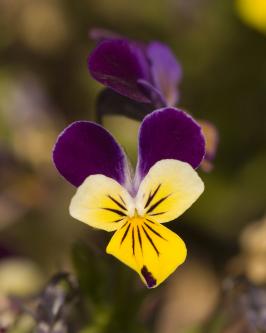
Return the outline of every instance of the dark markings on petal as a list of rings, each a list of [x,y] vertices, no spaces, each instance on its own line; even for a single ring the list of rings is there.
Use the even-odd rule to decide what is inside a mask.
[[[112,222],[112,223],[116,223],[120,222],[125,218],[123,218],[113,221]]]
[[[126,204],[124,200],[120,194],[119,196],[120,200],[122,201],[125,206],[126,206]]]
[[[127,223],[124,223],[120,229],[120,230],[124,228],[125,228],[125,227],[128,223],[128,221],[125,222]]]
[[[134,226],[132,226],[132,247],[133,255],[135,255],[135,237]]]
[[[103,207],[105,208],[101,208],[108,211],[110,211],[119,215],[120,216],[124,216],[125,218],[126,214],[125,213],[121,211],[116,209],[107,208]]]
[[[148,270],[146,266],[143,266],[141,270],[141,273],[145,280],[147,284],[148,288],[151,288],[155,286],[156,284],[156,280],[153,276],[151,272]]]
[[[160,254],[158,250],[153,241],[144,227],[143,225],[142,227],[144,232],[147,238],[157,254],[159,256]]]
[[[166,240],[163,236],[162,237],[160,233],[159,233],[146,223],[144,221],[145,226],[150,230],[156,235],[162,239]]]
[[[153,194],[150,192],[149,196],[144,208],[147,208],[151,202],[154,198],[157,193],[158,193],[159,189],[161,186],[161,184],[159,184],[153,193]]]
[[[108,199],[109,198],[117,205],[122,209],[126,211],[127,210],[125,206],[118,201],[110,195],[108,195]]]
[[[170,194],[162,198],[156,202],[148,209],[147,213],[149,213],[153,211],[155,209],[164,201],[172,194]]]
[[[142,240],[140,230],[138,226],[137,225],[137,230],[139,243],[140,245],[141,251],[143,251],[142,246]]]
[[[156,216],[161,215],[167,213],[165,212],[158,212],[160,213],[155,213],[149,215],[151,216]]]
[[[128,224],[128,225],[123,236],[121,240],[120,245],[121,246],[127,235],[130,227],[130,224]]]
[[[155,224],[155,222],[150,220],[150,219],[145,218],[145,220],[153,224]]]

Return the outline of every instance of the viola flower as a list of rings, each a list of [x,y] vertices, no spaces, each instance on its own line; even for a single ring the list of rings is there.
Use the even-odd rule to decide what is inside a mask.
[[[152,103],[155,107],[174,106],[178,101],[179,94],[176,86],[181,82],[182,72],[181,66],[177,61],[171,51],[165,44],[155,41],[145,45],[138,42],[128,40],[124,38],[109,38],[101,41],[88,58],[88,68],[93,78],[120,94],[141,103]]]
[[[108,245],[106,251],[114,256],[137,272],[145,284],[150,288],[156,287],[162,282],[180,265],[184,262],[187,252],[183,240],[174,233],[162,225],[177,218],[187,210],[197,199],[204,190],[204,185],[194,169],[200,165],[205,152],[205,142],[199,125],[187,114],[174,108],[165,108],[154,112],[144,118],[139,133],[139,146],[138,161],[135,176],[131,177],[129,164],[122,149],[109,132],[99,125],[88,121],[82,121],[74,122],[61,133],[54,147],[53,158],[56,168],[69,182],[78,188],[70,204],[70,215],[76,219],[96,228],[111,232],[115,232]]]
[[[182,70],[181,66],[168,46],[157,41],[150,42],[146,45],[139,42],[128,40],[108,31],[100,29],[93,29],[90,35],[99,42],[88,58],[88,67],[90,72],[94,79],[105,85],[109,90],[105,91],[100,95],[98,103],[98,112],[100,116],[104,113],[123,113],[131,117],[139,119],[159,107],[174,106],[179,102],[180,93],[178,87],[182,78]],[[205,171],[210,171],[212,167],[212,162],[216,154],[218,138],[218,132],[215,126],[208,121],[204,121],[204,126],[202,129],[207,143],[206,150],[206,155],[202,169]],[[127,98],[120,98],[110,91],[110,89]],[[215,140],[211,139],[215,136]]]

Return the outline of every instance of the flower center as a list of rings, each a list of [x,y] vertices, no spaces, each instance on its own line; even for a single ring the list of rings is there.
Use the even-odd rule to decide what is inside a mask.
[[[129,217],[128,219],[129,223],[133,225],[138,226],[142,225],[145,219],[144,217],[139,216],[137,212],[135,210],[135,215],[133,217]]]

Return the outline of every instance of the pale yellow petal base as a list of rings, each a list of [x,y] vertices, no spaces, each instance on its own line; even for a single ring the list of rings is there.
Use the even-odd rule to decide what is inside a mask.
[[[198,198],[204,190],[204,185],[197,173],[188,163],[171,159],[166,159],[158,162],[152,167],[140,185],[136,200],[136,205],[139,217],[140,216],[151,218],[160,223],[163,223],[171,221],[183,214]]]

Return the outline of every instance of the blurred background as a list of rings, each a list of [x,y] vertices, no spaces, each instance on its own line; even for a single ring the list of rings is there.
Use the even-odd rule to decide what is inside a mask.
[[[0,0],[0,332],[74,333],[123,332],[189,333],[208,332],[266,332],[266,295],[264,287],[266,280],[266,148],[266,0],[213,1],[209,0],[114,0],[87,0],[81,1],[59,0]],[[198,119],[209,119],[219,130],[219,145],[212,173],[200,172],[206,187],[205,193],[183,217],[170,225],[185,241],[189,250],[188,261],[160,287],[147,292],[139,283],[136,274],[103,253],[110,236],[91,229],[71,218],[68,213],[69,202],[75,190],[59,176],[51,161],[52,146],[61,130],[72,121],[84,119],[96,120],[95,101],[102,87],[89,76],[86,59],[94,44],[89,38],[89,30],[96,27],[105,28],[134,39],[145,41],[159,40],[168,44],[176,55],[183,67],[183,78],[180,88],[181,97],[179,105]],[[121,116],[105,116],[104,123],[125,148],[134,164],[139,123]],[[44,315],[59,296],[62,312]],[[52,275],[67,270],[71,275],[61,275],[50,281]],[[115,270],[117,275],[110,280],[110,270]],[[69,297],[70,290],[79,295],[74,297]],[[79,289],[73,279],[79,280]]]

